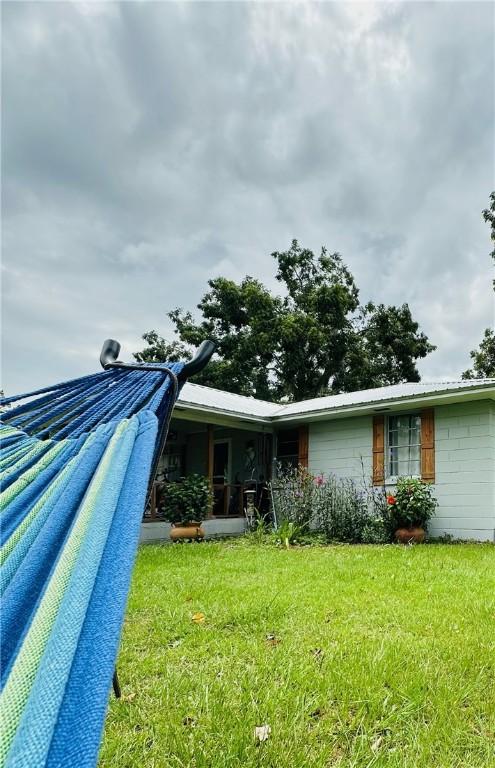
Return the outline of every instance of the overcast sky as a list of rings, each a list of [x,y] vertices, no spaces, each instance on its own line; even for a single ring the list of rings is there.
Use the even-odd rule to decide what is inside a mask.
[[[151,327],[171,336],[166,312],[178,306],[194,310],[211,276],[224,275],[237,280],[250,273],[278,291],[271,251],[286,249],[294,237],[307,247],[340,252],[354,274],[363,300],[410,304],[414,316],[439,349],[420,365],[423,380],[457,378],[469,363],[469,350],[478,345],[484,328],[494,322],[489,230],[481,215],[494,184],[494,5],[490,2],[353,4],[345,2],[301,4],[221,3],[111,3],[3,2],[3,258],[3,382],[7,395],[97,370],[99,349],[106,336],[121,340],[124,359],[141,346],[140,335]]]

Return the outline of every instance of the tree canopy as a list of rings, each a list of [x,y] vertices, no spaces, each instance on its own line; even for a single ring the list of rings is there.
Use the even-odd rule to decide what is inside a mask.
[[[361,306],[354,278],[338,253],[329,254],[324,246],[318,256],[293,240],[289,250],[272,254],[276,264],[276,278],[283,287],[282,295],[274,295],[258,280],[247,275],[239,284],[222,276],[208,281],[209,289],[197,305],[202,317],[198,322],[191,313],[178,308],[168,313],[179,339],[169,342],[152,330],[143,335],[147,346],[135,355],[136,360],[159,362],[189,359],[193,348],[208,337],[218,345],[215,357],[195,381],[228,391],[269,400],[300,400],[326,394],[362,389],[421,379],[415,363],[435,348],[413,318],[408,305],[396,306],[368,303]]]
[[[481,342],[479,348],[470,352],[470,356],[473,361],[473,366],[462,374],[462,379],[495,378],[495,334],[494,330],[490,328],[486,328]],[[483,211],[484,220],[488,223],[490,223],[491,229],[490,233],[493,246],[491,256],[495,263],[495,192],[490,193],[490,207]],[[495,279],[492,286],[495,292]]]
[[[495,263],[495,191],[490,194],[490,204],[488,208],[483,211],[483,216],[485,221],[490,224],[491,230],[490,234],[493,248],[491,252],[491,256]],[[495,289],[495,280],[494,278],[493,283],[494,291]]]
[[[495,333],[492,329],[488,328],[484,332],[484,336],[477,350],[470,351],[470,355],[473,361],[473,367],[463,372],[462,377],[464,379],[495,378]]]

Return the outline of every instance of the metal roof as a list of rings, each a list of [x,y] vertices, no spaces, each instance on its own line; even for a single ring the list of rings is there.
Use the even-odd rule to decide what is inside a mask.
[[[431,400],[440,402],[444,400],[490,398],[495,399],[495,379],[478,379],[449,382],[415,383],[406,383],[347,393],[326,396],[288,404],[273,403],[212,388],[190,383],[185,384],[178,400],[178,410],[184,408],[198,412],[222,414],[232,417],[267,423],[275,421],[293,421],[302,417],[320,417],[338,415],[344,417],[347,411],[352,412],[367,410],[377,410],[376,406]]]
[[[479,389],[480,385],[491,385],[495,388],[495,379],[485,379],[483,380],[474,380],[450,382],[418,383],[404,383],[365,390],[321,397],[300,402],[287,404],[279,409],[274,415],[277,416],[306,413],[314,411],[329,410],[349,406],[379,403],[385,401],[429,395],[434,393],[453,392],[460,390],[467,391],[474,389]]]
[[[231,413],[243,417],[253,417],[269,418],[280,408],[279,404],[265,401],[250,397],[227,392],[213,388],[187,382],[182,389],[178,400],[178,404]]]

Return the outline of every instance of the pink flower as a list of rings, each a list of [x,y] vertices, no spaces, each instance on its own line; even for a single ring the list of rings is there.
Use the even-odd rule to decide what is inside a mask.
[[[319,486],[323,485],[324,480],[322,475],[320,475],[315,477],[315,483],[318,487]]]

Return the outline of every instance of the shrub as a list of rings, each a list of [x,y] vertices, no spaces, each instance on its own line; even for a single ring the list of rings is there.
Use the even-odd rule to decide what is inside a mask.
[[[176,482],[172,482],[165,485],[161,502],[161,510],[164,518],[173,523],[201,522],[208,513],[212,499],[210,486],[207,478],[197,475],[189,475]]]
[[[349,479],[341,479],[331,475],[319,486],[319,502],[317,508],[317,525],[324,533],[328,540],[356,543],[362,540],[362,531],[367,513],[365,501],[361,494],[359,494],[353,481]]]
[[[283,468],[279,466],[276,480],[269,484],[274,504],[277,522],[279,526],[285,521],[296,524],[301,532],[307,532],[314,515],[317,493],[317,485],[315,481],[315,477],[304,468],[300,466],[296,468]]]
[[[285,545],[287,549],[291,545],[299,543],[299,540],[303,534],[301,527],[296,523],[283,520],[279,527],[272,535],[273,543]]]
[[[270,526],[264,515],[260,514],[258,510],[255,510],[255,514],[246,532],[246,536],[250,538],[254,542],[259,544],[266,543],[266,540],[270,532]]]
[[[362,543],[371,544],[379,544],[390,543],[391,537],[390,527],[386,518],[379,516],[370,516],[364,524],[362,529],[361,538]]]
[[[332,475],[326,478],[321,475],[314,476],[303,467],[282,470],[272,485],[272,492],[279,531],[288,522],[297,528],[299,539],[311,528],[321,531],[327,541],[338,541],[352,543],[385,543],[391,540],[390,514],[384,491],[365,485],[361,488],[351,479],[342,479]]]
[[[390,494],[387,498],[390,509],[391,519],[395,528],[418,526],[426,528],[428,522],[432,516],[438,503],[433,494],[433,489],[431,485],[424,482],[418,478],[403,477],[398,479],[395,494]]]
[[[325,534],[327,539],[351,543],[388,543],[391,539],[391,534],[387,504],[383,493],[367,486],[360,487],[350,478],[338,478],[331,475],[319,486],[319,503],[317,509],[317,525]]]
[[[387,494],[384,487],[374,487],[363,480],[363,486],[366,499],[368,513],[368,517],[363,528],[363,543],[371,543],[378,544],[391,542],[395,531],[391,517],[390,507],[387,501]]]

